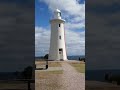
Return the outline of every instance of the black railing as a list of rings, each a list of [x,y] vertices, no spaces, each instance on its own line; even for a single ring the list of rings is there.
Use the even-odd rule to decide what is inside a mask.
[[[38,68],[36,64],[35,66],[36,70],[43,70],[48,69],[48,59],[41,59],[43,60],[39,60],[40,64],[38,64],[45,67],[40,67]]]

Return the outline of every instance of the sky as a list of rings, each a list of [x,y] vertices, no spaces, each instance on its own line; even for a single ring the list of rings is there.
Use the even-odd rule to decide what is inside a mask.
[[[61,10],[62,16],[62,18],[66,20],[65,26],[65,30],[67,54],[68,56],[77,55],[85,55],[85,1],[83,0],[35,0],[35,56],[44,56],[44,55],[49,53],[50,39],[50,25],[49,20],[52,19],[53,15],[53,11],[57,8],[60,10]]]

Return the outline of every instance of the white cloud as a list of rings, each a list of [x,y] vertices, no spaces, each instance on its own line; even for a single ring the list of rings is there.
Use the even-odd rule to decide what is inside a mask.
[[[80,29],[82,25],[82,27],[85,27],[85,3],[83,4],[81,4],[77,1],[79,0],[39,0],[42,2],[46,3],[48,6],[51,12],[52,11],[53,12],[56,8],[60,9],[62,12],[62,17],[66,19],[66,21],[67,19],[69,23],[67,24],[71,23],[72,24],[72,28],[75,29],[76,29],[76,25],[77,26],[81,26],[79,27]],[[69,28],[71,26],[70,24]],[[74,23],[75,21],[75,25]],[[74,26],[75,28],[73,28]]]
[[[39,27],[35,27],[35,56],[38,56],[47,54],[49,49],[50,37],[50,30],[46,30],[45,28]]]
[[[70,55],[85,55],[85,32],[84,31],[82,32],[78,32],[80,33],[70,30],[66,30],[66,40],[67,50],[67,54]],[[71,52],[71,50],[72,50],[72,51]]]
[[[69,23],[69,22],[65,24],[65,28],[68,29],[76,30],[77,29],[84,28],[85,25],[81,23],[76,23],[78,24],[74,23]]]
[[[84,30],[83,32],[78,32],[80,33],[70,30],[65,30],[66,34],[65,32],[66,40],[67,54],[68,55],[84,55],[85,53],[85,34]],[[38,56],[47,54],[49,52],[50,38],[50,30],[46,30],[45,28],[40,27],[36,27],[35,30],[35,55]]]
[[[86,13],[83,13],[85,8],[85,4],[81,4],[77,1],[79,0],[58,0],[60,1],[56,0],[39,0],[43,2],[44,2],[48,5],[49,9],[53,11],[57,8],[59,8],[59,9],[64,11],[71,15],[83,15]]]

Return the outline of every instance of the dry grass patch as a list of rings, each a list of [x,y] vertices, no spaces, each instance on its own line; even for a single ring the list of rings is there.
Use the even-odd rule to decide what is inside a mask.
[[[61,67],[61,63],[59,62],[48,62],[48,66],[51,67]]]
[[[46,61],[44,60],[38,60],[40,61],[35,61],[35,64],[38,65],[46,65]]]
[[[81,62],[71,62],[70,65],[74,67],[77,71],[81,73],[85,73],[85,63]]]
[[[48,78],[53,75],[63,74],[63,70],[55,70],[53,71],[47,71],[43,72],[45,71],[41,72],[40,71],[39,77],[40,79],[44,79]]]
[[[61,62],[48,61],[48,66],[51,67],[61,67]],[[46,65],[46,61],[35,61],[35,64],[38,65]]]

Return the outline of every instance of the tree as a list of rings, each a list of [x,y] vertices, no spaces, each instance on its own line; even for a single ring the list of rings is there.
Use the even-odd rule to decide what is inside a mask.
[[[24,79],[31,79],[32,78],[33,70],[32,66],[27,66],[29,67],[26,67],[22,73]]]
[[[48,55],[47,53],[44,57],[44,59],[48,59]]]
[[[81,58],[81,61],[85,62],[85,58]]]

